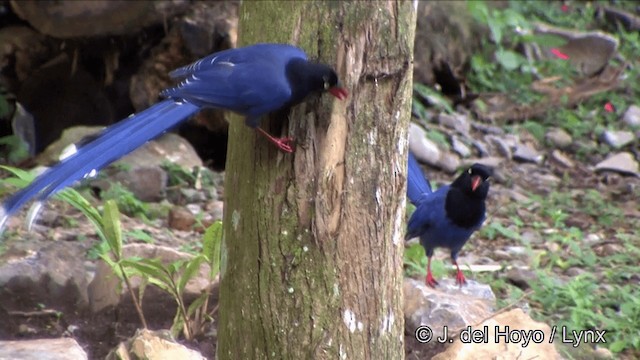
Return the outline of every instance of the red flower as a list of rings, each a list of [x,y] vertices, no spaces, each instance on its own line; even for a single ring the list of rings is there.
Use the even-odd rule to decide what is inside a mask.
[[[604,106],[604,110],[607,112],[611,112],[610,113],[615,111],[615,108],[611,102],[607,102]]]
[[[551,53],[562,60],[568,60],[569,58],[569,56],[560,50],[556,48],[552,48],[554,49],[551,49]]]
[[[569,6],[566,4],[562,4],[561,9],[562,12],[568,12],[569,10]]]

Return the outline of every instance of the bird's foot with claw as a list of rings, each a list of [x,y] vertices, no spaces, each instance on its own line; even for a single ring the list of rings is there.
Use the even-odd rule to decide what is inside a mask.
[[[458,270],[456,277],[456,284],[458,284],[461,288],[461,286],[466,284],[466,280],[462,271]]]
[[[436,281],[431,273],[432,272],[428,272],[425,282],[427,286],[433,287],[434,289],[437,284],[438,286],[438,282]]]
[[[294,150],[294,139],[289,137],[284,137],[286,138],[274,138],[273,141],[276,146],[281,150],[288,153],[292,153]]]

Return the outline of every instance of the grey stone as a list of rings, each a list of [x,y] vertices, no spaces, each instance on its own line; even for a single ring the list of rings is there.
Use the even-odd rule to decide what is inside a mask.
[[[465,166],[469,166],[473,164],[474,163],[478,163],[495,169],[499,167],[504,161],[504,159],[499,157],[483,157],[481,158],[465,159],[464,164]]]
[[[132,338],[125,342],[121,343],[107,355],[106,360],[135,359],[161,360],[170,359],[193,360],[206,360],[206,358],[196,351],[188,348],[178,343],[171,335],[169,331],[165,330],[152,331],[145,329],[139,329]]]
[[[560,128],[555,128],[545,133],[545,138],[548,143],[557,148],[564,149],[568,147],[572,144],[573,140],[571,136],[564,130]]]
[[[537,275],[532,271],[524,268],[518,267],[512,267],[507,271],[505,275],[507,280],[522,289],[526,289],[530,288],[530,283],[537,280]]]
[[[512,155],[511,147],[509,146],[508,142],[503,139],[502,137],[492,135],[488,135],[484,138],[491,142],[495,147],[500,155],[508,159],[511,159]]]
[[[187,203],[192,203],[205,201],[207,197],[204,192],[196,189],[190,188],[180,188],[180,192],[184,199]]]
[[[449,152],[443,152],[438,162],[438,167],[439,167],[446,172],[451,174],[456,172],[460,165],[460,159],[456,155]]]
[[[437,166],[441,156],[441,152],[437,145],[426,137],[427,133],[423,128],[413,123],[410,123],[409,132],[409,145],[410,149],[419,161],[433,166]]]
[[[622,118],[622,120],[627,126],[634,127],[640,127],[640,106],[635,105],[631,105],[625,112]]]
[[[479,140],[474,140],[472,143],[474,148],[478,151],[480,156],[482,157],[486,157],[491,155],[487,145],[483,142]]]
[[[468,157],[471,155],[471,151],[469,147],[461,140],[456,136],[452,136],[451,143],[452,145],[452,149],[459,155],[464,158]]]
[[[126,3],[122,2],[84,2],[80,1],[43,3],[25,1],[12,4],[12,10],[40,32],[56,38],[72,38],[131,34],[135,33],[144,27],[156,24],[162,24],[165,20],[185,11],[189,5],[189,1],[182,0]]]
[[[638,163],[631,153],[627,152],[623,152],[612,155],[606,159],[598,163],[595,167],[596,171],[613,171],[625,174],[629,174],[638,176],[640,171]]]
[[[525,144],[518,144],[513,154],[513,158],[520,161],[529,162],[540,164],[544,160],[544,156],[540,154],[537,150]]]
[[[88,303],[87,286],[87,276],[85,272],[84,261],[86,249],[79,243],[62,241],[41,243],[36,241],[11,242],[8,248],[0,257],[0,308],[18,310],[34,309],[43,305],[63,311],[76,311],[87,307]]]
[[[207,213],[210,214],[213,221],[222,220],[223,218],[224,202],[215,200],[206,204],[205,208]]]
[[[627,131],[615,131],[605,130],[602,135],[602,141],[611,146],[615,148],[621,148],[629,144],[635,139],[635,135],[631,132]]]
[[[13,341],[0,341],[0,359],[39,360],[87,360],[88,356],[81,346],[73,338],[58,338],[54,339],[19,340]]]
[[[461,134],[468,134],[471,126],[466,116],[459,114],[453,114],[441,113],[438,117],[439,123],[447,127],[455,130]]]
[[[149,202],[159,201],[163,199],[168,182],[168,175],[165,170],[158,166],[137,166],[125,171],[119,171],[113,176],[113,180],[121,183],[126,188],[133,193],[136,198],[142,201]]]
[[[559,150],[553,150],[551,157],[553,160],[564,167],[569,168],[573,168],[575,165],[573,161],[561,151]]]
[[[477,130],[486,134],[503,135],[505,134],[505,132],[501,127],[492,125],[475,122],[472,125],[473,128]]]
[[[184,168],[190,169],[197,166],[202,167],[203,165],[202,161],[193,147],[188,141],[176,134],[168,133],[159,138],[149,142],[135,151],[119,160],[116,164],[127,166],[132,168],[137,166],[152,167],[160,167],[166,162],[170,162],[178,165]]]
[[[406,278],[404,282],[404,310],[406,331],[413,333],[420,325],[429,325],[433,331],[435,336],[441,336],[445,325],[452,330],[476,323],[489,316],[495,307],[495,296],[488,285],[481,284],[469,279],[467,285],[460,287],[451,279],[441,279],[438,286],[434,289],[427,286],[422,282],[414,279]]]

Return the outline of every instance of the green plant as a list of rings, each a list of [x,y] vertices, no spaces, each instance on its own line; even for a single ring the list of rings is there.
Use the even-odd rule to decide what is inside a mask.
[[[147,323],[142,309],[144,290],[147,284],[153,284],[170,294],[179,306],[172,327],[172,332],[176,337],[182,329],[186,338],[190,340],[200,334],[216,309],[209,310],[208,300],[210,296],[211,285],[219,272],[220,247],[222,236],[222,225],[219,221],[210,226],[205,232],[200,253],[187,260],[180,260],[167,265],[155,259],[124,258],[122,250],[124,241],[118,206],[115,200],[106,200],[102,214],[79,193],[68,187],[54,196],[70,204],[82,212],[93,225],[98,235],[102,240],[101,245],[92,249],[90,255],[99,256],[125,284],[130,294],[142,325],[147,329]],[[210,270],[208,274],[210,285],[199,297],[188,306],[184,298],[184,291],[187,283],[196,276],[203,262],[208,264]],[[6,184],[20,188],[27,186],[36,177],[29,172],[5,166],[0,166],[14,175],[1,181]],[[132,276],[138,276],[143,280],[136,295],[130,281]],[[140,238],[141,234],[134,232]]]
[[[0,146],[6,146],[7,161],[11,163],[17,163],[26,159],[29,157],[29,153],[27,144],[23,141],[16,135],[10,135],[8,136],[0,137]]]
[[[180,260],[167,265],[156,259],[150,259],[130,258],[123,261],[125,267],[132,270],[132,273],[143,277],[147,282],[156,286],[172,295],[178,306],[177,312],[171,330],[173,335],[177,336],[182,329],[186,340],[191,340],[204,331],[204,325],[211,320],[214,309],[210,312],[208,308],[211,286],[207,288],[188,308],[184,298],[184,293],[187,283],[196,276],[203,262],[208,264],[210,270],[208,274],[210,286],[219,272],[220,245],[222,236],[222,224],[218,221],[207,229],[203,238],[203,247],[201,253],[187,260]]]
[[[103,191],[101,195],[104,200],[114,200],[120,209],[127,215],[132,216],[140,217],[146,220],[149,213],[149,205],[140,200],[130,191],[118,182],[112,182],[107,190]]]

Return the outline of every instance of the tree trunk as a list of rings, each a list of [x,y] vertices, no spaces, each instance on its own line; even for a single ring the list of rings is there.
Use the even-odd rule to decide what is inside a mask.
[[[305,50],[311,59],[334,65],[343,84],[350,92],[349,100],[339,101],[327,94],[311,97],[291,110],[287,121],[263,121],[262,126],[275,135],[285,134],[294,137],[297,143],[295,154],[284,154],[243,124],[242,119],[235,117],[230,125],[225,188],[224,235],[217,352],[219,359],[398,359],[404,357],[404,324],[402,308],[403,249],[407,144],[407,130],[411,107],[413,50],[415,11],[413,2],[281,2],[245,1],[240,8],[239,43],[275,42],[296,44]]]

